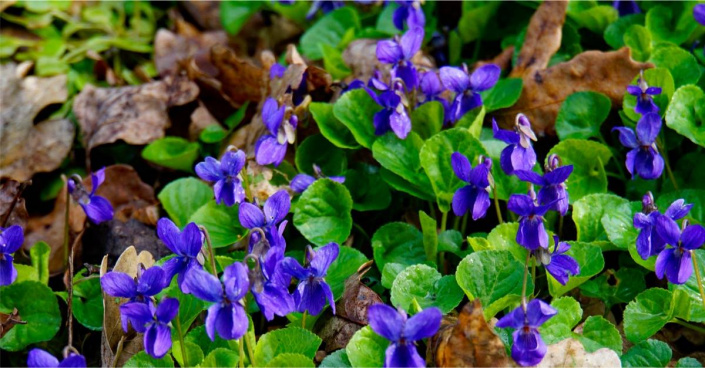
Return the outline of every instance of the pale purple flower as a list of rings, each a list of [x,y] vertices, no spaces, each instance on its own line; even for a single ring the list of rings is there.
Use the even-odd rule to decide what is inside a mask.
[[[657,113],[659,112],[659,108],[653,101],[652,96],[658,95],[662,93],[662,89],[659,87],[650,87],[647,83],[644,77],[643,71],[642,69],[636,85],[631,85],[627,86],[627,92],[637,98],[637,104],[635,107],[635,111],[640,114]]]
[[[453,103],[450,109],[452,114],[451,121],[458,121],[464,114],[473,109],[482,105],[482,98],[479,92],[487,90],[493,87],[497,82],[501,73],[501,69],[495,64],[488,64],[477,68],[471,75],[464,64],[462,68],[454,67],[442,67],[440,70],[440,78],[446,88],[456,93]]]
[[[539,299],[533,299],[527,304],[525,310],[521,305],[500,319],[495,325],[500,328],[512,328],[516,330],[513,333],[513,343],[511,352],[512,358],[515,362],[521,366],[534,366],[541,362],[547,351],[547,346],[541,337],[538,328],[549,319],[557,314],[557,310],[548,304]]]
[[[501,153],[500,160],[500,166],[507,175],[511,175],[517,170],[531,171],[536,162],[536,155],[531,142],[537,140],[536,136],[531,127],[531,124],[526,116],[522,114],[518,114],[515,121],[514,131],[500,130],[494,118],[492,122],[494,138],[498,139],[508,144]]]
[[[366,89],[368,93],[378,105],[384,108],[373,116],[373,121],[376,135],[382,135],[392,130],[399,139],[405,139],[411,130],[412,126],[410,117],[402,97],[402,84],[399,82],[395,82],[393,88],[383,91],[379,96],[369,88]]]
[[[627,168],[633,179],[638,176],[647,180],[652,180],[661,176],[664,166],[664,161],[659,152],[656,144],[656,140],[661,129],[662,122],[660,116],[655,113],[647,113],[641,117],[636,127],[636,134],[631,128],[625,127],[616,127],[612,129],[619,131],[619,138],[621,143],[626,147],[631,149],[627,154],[625,163]]]
[[[266,165],[273,164],[277,166],[282,162],[286,154],[288,144],[294,144],[296,137],[296,128],[298,124],[298,118],[292,111],[287,118],[287,109],[285,105],[279,106],[278,102],[269,96],[262,107],[261,117],[263,122],[268,129],[269,133],[261,136],[255,145],[255,155],[257,163],[261,165]]]
[[[661,251],[656,260],[655,271],[658,278],[661,279],[665,276],[670,283],[677,284],[684,284],[690,277],[693,272],[692,255],[692,251],[701,247],[705,242],[705,228],[700,225],[695,225],[687,226],[686,219],[682,233],[667,217],[663,216],[658,219],[657,226],[657,230],[666,243],[674,247]]]
[[[263,255],[253,252],[245,259],[252,258],[257,260],[255,269],[250,269],[249,276],[251,283],[250,287],[254,298],[263,314],[267,320],[272,320],[274,315],[285,316],[295,310],[295,302],[293,297],[288,290],[291,280],[291,275],[284,272],[282,263],[285,250],[284,246],[270,247]]]
[[[546,269],[557,281],[563,285],[565,285],[569,279],[569,275],[575,276],[579,274],[580,270],[579,265],[575,259],[570,256],[565,254],[571,247],[567,242],[560,242],[558,236],[554,235],[554,249],[552,253],[542,248],[537,248],[536,253],[537,259],[543,264]]]
[[[143,344],[146,353],[156,359],[160,359],[166,355],[172,345],[170,322],[177,316],[179,309],[179,301],[174,298],[165,298],[155,307],[153,303],[143,303],[135,302],[123,304],[120,308],[121,314],[128,317],[133,328],[138,332],[144,334]]]
[[[195,170],[198,176],[203,180],[215,183],[213,188],[217,205],[223,202],[227,206],[231,206],[244,200],[245,196],[245,191],[242,185],[242,179],[240,173],[244,166],[246,161],[246,154],[241,150],[228,150],[223,155],[220,162],[212,157],[206,157],[205,161],[197,164]]]
[[[153,266],[145,270],[141,262],[138,267],[137,277],[133,278],[125,273],[112,271],[107,273],[100,278],[101,287],[104,292],[113,297],[126,298],[131,302],[149,303],[151,301],[150,297],[157,295],[164,287],[168,286],[164,271],[159,266]],[[123,329],[127,329],[128,320],[125,316],[121,316]]]
[[[408,25],[409,29],[416,27],[424,28],[425,24],[425,16],[419,0],[396,0],[396,2],[400,6],[393,12],[393,22],[396,28],[400,30],[404,30],[404,21]]]
[[[702,25],[705,26],[705,4],[698,4],[694,6],[693,11],[693,15],[696,21]]]
[[[532,188],[527,195],[521,195],[515,194],[511,195],[507,204],[508,209],[519,215],[519,228],[516,237],[517,243],[530,250],[533,251],[540,247],[546,249],[549,243],[548,234],[545,228],[544,221],[544,216],[555,203],[555,202],[539,206],[536,202],[536,196]]]
[[[17,271],[13,263],[13,258],[12,254],[16,252],[22,245],[24,241],[23,229],[18,225],[14,225],[7,228],[0,227],[0,286],[4,286],[12,284],[17,279]]]
[[[34,348],[28,352],[27,366],[32,368],[37,367],[67,367],[83,368],[87,366],[86,361],[84,356],[69,351],[68,354],[61,362],[55,357],[49,353],[39,348]]]
[[[307,311],[312,315],[318,315],[323,309],[327,301],[335,315],[335,308],[334,297],[330,286],[326,283],[325,278],[328,269],[331,264],[337,257],[339,252],[339,245],[334,243],[330,243],[314,251],[308,246],[306,253],[306,258],[305,267],[301,265],[298,261],[290,257],[286,257],[282,262],[283,271],[299,280],[299,284],[294,296],[297,311],[302,312]]]
[[[532,171],[517,170],[513,173],[520,179],[542,187],[538,193],[538,200],[539,204],[544,205],[550,203],[555,203],[552,209],[557,211],[564,217],[569,209],[569,196],[565,182],[573,171],[573,165],[559,166],[560,159],[554,154],[549,157],[545,174],[542,176]]]
[[[241,225],[249,230],[260,229],[264,232],[266,239],[271,246],[281,246],[285,245],[283,236],[281,235],[287,223],[285,219],[289,212],[291,201],[288,193],[284,190],[280,190],[271,196],[266,200],[262,209],[253,203],[244,202],[240,205],[238,217]],[[253,247],[258,241],[259,234],[253,231],[250,241],[250,246],[249,250],[251,253]]]
[[[203,245],[203,235],[197,225],[192,222],[186,225],[182,232],[172,221],[167,218],[161,218],[157,224],[157,235],[171,252],[177,255],[164,263],[163,268],[165,275],[165,285],[171,282],[173,276],[178,274],[177,282],[183,293],[190,293],[184,282],[184,278],[187,273],[194,269],[202,269],[202,264],[198,258],[200,252]]]
[[[92,186],[90,193],[83,185],[80,177],[73,177],[68,179],[68,190],[75,202],[81,206],[87,216],[93,223],[98,224],[112,219],[114,215],[114,211],[110,202],[104,197],[95,194],[97,189],[105,181],[105,167],[91,174]]]
[[[420,27],[416,27],[409,29],[400,39],[399,37],[389,40],[382,40],[377,43],[376,52],[377,57],[380,62],[386,64],[392,64],[391,75],[393,79],[399,78],[404,82],[404,86],[407,91],[416,88],[418,81],[417,71],[411,60],[415,54],[419,51],[424,37],[424,30]]]
[[[421,91],[425,97],[425,102],[433,101],[437,101],[441,103],[444,109],[444,125],[450,123],[452,112],[450,102],[441,96],[441,95],[445,90],[436,72],[432,71],[427,71],[422,75],[419,85]]]

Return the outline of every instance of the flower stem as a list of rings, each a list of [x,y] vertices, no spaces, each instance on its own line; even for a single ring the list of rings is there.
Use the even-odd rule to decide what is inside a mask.
[[[183,362],[186,367],[189,363],[186,350],[185,351],[184,339],[179,314],[177,314],[176,320],[176,324],[177,330],[179,337],[180,347],[182,355]]]
[[[705,328],[700,327],[695,325],[681,320],[676,318],[673,319],[668,322],[679,324],[680,325],[688,328],[701,333],[705,333]]]
[[[244,168],[241,176],[242,178],[242,182],[245,192],[246,197],[248,202],[252,203],[253,202],[253,198],[252,193],[250,188],[249,177],[247,171],[247,163]]]
[[[522,309],[526,312],[527,301],[526,298],[526,293],[528,278],[528,266],[530,258],[530,252],[527,252],[527,255],[525,263],[523,279],[522,290],[521,299],[521,303]]]
[[[244,352],[244,337],[241,337],[239,340],[239,366],[240,368],[244,368],[245,364],[244,363],[244,357],[245,359]]]
[[[200,225],[197,227],[203,232],[208,247],[210,263],[211,265],[212,273],[217,279],[218,277],[214,253],[211,240],[209,234],[207,230],[204,226]]]
[[[68,264],[69,252],[69,218],[70,198],[70,194],[68,188],[68,180],[71,180],[62,175],[63,179],[65,180],[66,186],[65,209],[65,213],[64,220],[65,218],[64,227],[64,237],[63,241],[64,257],[64,268],[66,268]]]
[[[116,353],[115,353],[111,367],[115,368],[118,366],[118,362],[123,350],[125,338],[124,334],[119,341],[117,347]]]
[[[302,328],[306,329],[306,323],[307,311],[306,309],[303,313],[302,318]]]
[[[691,252],[691,257],[694,269],[697,282],[703,305],[705,306],[705,289],[704,291],[702,280],[697,261],[697,256],[692,250]]]
[[[462,222],[460,231],[463,236],[465,235],[468,219],[468,213],[466,213],[462,218]]]
[[[659,136],[656,142],[658,148],[660,152],[663,157],[667,174],[674,187],[675,190],[679,190],[679,188],[676,180],[671,169],[669,161],[668,152],[665,145],[665,137],[662,141]]]
[[[532,281],[533,279],[535,284],[536,276],[536,264],[535,261],[532,265],[532,271],[531,273],[532,277]],[[534,296],[534,292],[532,292],[532,299]]]
[[[499,204],[499,203],[496,186],[492,186],[493,193],[493,197],[495,208],[496,213],[499,223],[502,224],[504,222],[501,214],[501,210]]]

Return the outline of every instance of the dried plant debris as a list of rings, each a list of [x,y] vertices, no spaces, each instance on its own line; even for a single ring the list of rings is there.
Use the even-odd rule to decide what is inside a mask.
[[[22,183],[9,179],[7,180],[0,180],[0,227],[8,227],[12,225],[19,225],[24,228],[25,227],[29,216],[25,206],[25,200],[22,196],[22,193],[29,183]]]

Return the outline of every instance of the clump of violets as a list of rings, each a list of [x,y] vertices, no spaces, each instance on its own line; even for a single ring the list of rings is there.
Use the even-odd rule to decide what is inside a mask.
[[[531,171],[535,164],[537,159],[531,141],[536,141],[537,138],[531,127],[531,123],[526,116],[522,114],[518,114],[515,121],[515,125],[513,131],[501,130],[493,118],[493,130],[494,138],[502,141],[508,144],[501,153],[500,160],[500,165],[502,169],[507,175],[511,175],[517,170]]]
[[[250,240],[249,251],[252,252],[255,244],[259,242],[260,234],[253,230],[260,229],[264,234],[269,246],[284,246],[284,240],[282,234],[288,222],[284,220],[289,212],[291,201],[288,193],[284,190],[280,190],[268,198],[265,202],[262,209],[258,206],[248,202],[244,202],[240,205],[238,214],[240,223],[242,226],[253,231]]]
[[[163,270],[165,274],[165,286],[170,283],[174,275],[178,275],[177,281],[180,288],[184,293],[190,293],[184,282],[186,274],[195,269],[202,269],[202,259],[199,261],[199,256],[203,243],[203,235],[197,225],[193,222],[186,225],[183,231],[180,231],[178,227],[168,218],[161,218],[157,224],[157,235],[171,252],[172,251],[176,256],[170,259],[163,264]]]
[[[283,317],[295,310],[295,302],[293,297],[288,290],[291,280],[291,276],[284,271],[282,263],[284,258],[285,246],[279,246],[277,247],[272,247],[263,254],[259,254],[252,252],[246,257],[246,261],[250,259],[254,260],[254,267],[249,270],[250,287],[253,296],[261,311],[267,320],[272,320],[275,314]]]
[[[114,215],[114,211],[110,202],[105,198],[96,194],[97,189],[105,180],[105,167],[91,174],[91,188],[90,192],[83,186],[81,178],[77,175],[72,176],[67,183],[69,193],[75,202],[79,204],[83,209],[86,215],[93,223],[98,224],[112,219]]]
[[[512,359],[518,364],[522,366],[531,366],[536,365],[541,362],[547,351],[547,346],[539,333],[538,328],[549,319],[557,314],[557,310],[548,304],[539,299],[534,299],[529,302],[515,309],[497,321],[496,326],[502,328],[512,328],[516,330],[512,333],[513,341],[511,352]]]
[[[368,93],[377,104],[384,108],[375,114],[373,120],[376,135],[382,135],[392,130],[399,139],[405,139],[411,130],[412,127],[410,118],[406,107],[404,103],[403,92],[403,84],[399,81],[392,82],[392,88],[389,88],[378,95],[371,90],[367,89]]]
[[[686,216],[692,208],[693,204],[686,204],[683,199],[679,199],[673,202],[663,214],[660,213],[655,205],[653,195],[648,191],[642,198],[642,211],[635,214],[633,220],[633,224],[636,229],[640,230],[636,240],[636,249],[641,258],[645,260],[650,257],[658,254],[665,249],[666,241],[660,234],[658,230],[660,218],[665,217],[661,222],[662,227],[664,223],[671,228],[679,226],[674,222]]]
[[[71,348],[64,349],[64,358],[61,362],[51,354],[39,348],[34,348],[28,352],[27,365],[29,367],[73,367],[78,368],[87,366],[87,364],[84,356],[77,353]]]
[[[314,164],[313,166],[314,176],[309,175],[304,173],[297,174],[292,180],[290,184],[290,188],[294,191],[298,193],[302,193],[311,185],[317,180],[323,178],[327,178],[342,184],[346,181],[344,176],[325,176],[321,169],[318,165]]]
[[[533,251],[539,248],[547,249],[549,241],[548,234],[545,228],[543,216],[555,205],[555,201],[545,205],[538,205],[536,195],[532,186],[528,195],[522,195],[514,194],[510,197],[507,205],[508,209],[519,215],[519,228],[516,237],[517,243],[530,250]]]
[[[185,282],[195,297],[213,304],[209,307],[205,325],[206,331],[211,341],[215,341],[215,333],[225,340],[231,340],[238,339],[246,333],[249,323],[246,312],[241,302],[249,290],[249,280],[246,266],[239,262],[237,262],[225,268],[222,278],[222,282],[215,276],[202,270],[197,270],[188,274]]]
[[[151,297],[156,295],[166,287],[165,280],[166,280],[164,271],[159,266],[153,266],[146,270],[141,262],[138,266],[137,276],[134,279],[125,273],[113,271],[106,273],[100,280],[102,290],[112,297],[127,298],[129,303],[133,302],[138,303],[151,303]],[[127,330],[128,317],[124,315],[121,315],[123,329]]]
[[[676,226],[665,216],[661,216],[657,221],[657,230],[666,243],[673,247],[661,251],[656,260],[655,271],[658,278],[661,279],[665,276],[670,283],[677,284],[685,284],[693,272],[692,251],[701,247],[705,244],[705,228],[700,225],[694,225],[688,226],[687,220],[683,220],[683,227],[682,231]]]
[[[551,209],[556,211],[565,216],[569,208],[569,195],[567,190],[567,186],[565,183],[573,170],[573,165],[560,166],[561,161],[558,155],[553,154],[548,157],[545,167],[545,174],[542,176],[532,171],[522,170],[517,170],[513,173],[520,179],[542,187],[538,193],[538,204],[545,205],[549,203],[555,203]]]
[[[570,256],[565,254],[571,247],[568,243],[559,241],[558,236],[554,235],[554,249],[552,253],[542,248],[538,248],[536,251],[536,258],[543,264],[546,269],[557,281],[563,285],[567,283],[569,276],[574,276],[579,274],[580,270],[578,262]]]
[[[23,229],[18,225],[14,225],[7,228],[0,227],[0,286],[4,286],[12,284],[17,279],[17,271],[13,263],[14,258],[12,254],[16,252],[22,246],[24,239]]]
[[[129,303],[123,304],[120,308],[121,314],[128,317],[133,328],[138,332],[144,334],[144,348],[146,353],[156,359],[161,359],[168,352],[172,345],[171,332],[171,321],[177,316],[179,307],[179,301],[174,298],[165,298],[155,307],[153,303]]]
[[[318,315],[323,309],[327,302],[335,315],[335,306],[334,297],[331,289],[325,280],[328,268],[337,257],[339,252],[339,246],[335,243],[330,243],[314,251],[309,245],[306,251],[306,260],[303,266],[296,260],[290,257],[286,257],[282,262],[282,270],[300,281],[295,292],[294,296],[297,312],[307,312],[312,315]]]
[[[637,176],[647,180],[651,180],[656,179],[661,176],[664,168],[664,161],[657,148],[656,141],[662,125],[661,117],[656,113],[647,113],[641,117],[636,126],[636,132],[630,128],[626,127],[616,127],[612,129],[619,131],[619,138],[621,143],[626,147],[631,149],[627,154],[625,162],[627,169],[634,180]]]
[[[662,93],[662,89],[659,87],[653,87],[648,85],[644,77],[643,70],[642,70],[637,81],[637,85],[631,85],[627,86],[627,92],[637,98],[637,103],[635,107],[636,112],[643,115],[650,113],[659,113],[659,108],[654,102],[652,96],[658,95]]]
[[[411,60],[415,54],[419,51],[424,37],[424,30],[420,27],[412,27],[400,38],[396,38],[389,40],[382,40],[377,43],[376,52],[378,60],[382,63],[392,65],[391,73],[392,79],[398,78],[404,82],[404,86],[407,91],[416,88],[418,81],[417,71]]]
[[[425,16],[421,6],[421,1],[417,0],[396,0],[396,3],[400,6],[394,11],[392,20],[396,28],[400,30],[404,30],[404,23],[406,23],[410,29],[416,27],[424,28],[425,24]]]
[[[278,166],[283,160],[286,154],[288,144],[294,144],[296,137],[296,129],[298,125],[298,118],[291,109],[287,109],[286,105],[279,106],[278,102],[274,98],[268,97],[264,103],[261,114],[262,120],[269,132],[258,139],[255,145],[255,155],[257,163],[261,165],[267,165],[271,164]]]
[[[242,185],[242,178],[240,173],[245,165],[246,159],[245,152],[229,147],[219,161],[212,157],[206,157],[205,161],[197,164],[195,170],[198,176],[203,180],[214,183],[213,187],[216,201],[217,204],[223,203],[227,206],[231,206],[237,203],[241,203],[245,198],[245,191]]]
[[[490,205],[490,201],[489,194],[491,182],[491,172],[492,162],[490,158],[480,156],[478,165],[473,169],[467,157],[459,152],[454,152],[451,156],[451,161],[454,172],[457,177],[468,184],[458,189],[454,194],[452,202],[452,207],[456,216],[463,216],[470,210],[474,221],[485,216],[486,212]]]
[[[444,86],[456,94],[450,109],[451,114],[450,121],[457,121],[466,113],[471,110],[482,105],[483,101],[480,92],[490,89],[496,84],[500,76],[501,70],[496,64],[488,64],[478,68],[470,74],[465,64],[462,68],[454,67],[442,67],[440,70],[440,78]]]
[[[373,304],[368,309],[368,318],[369,324],[373,331],[391,342],[385,353],[385,362],[384,367],[426,367],[425,361],[419,354],[416,347],[416,341],[433,336],[439,329],[443,313],[437,308],[433,307],[423,310],[409,319],[404,309],[397,310],[384,304]]]

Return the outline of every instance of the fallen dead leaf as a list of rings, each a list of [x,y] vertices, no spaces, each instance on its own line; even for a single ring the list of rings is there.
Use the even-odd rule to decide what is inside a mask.
[[[547,68],[551,56],[559,49],[561,40],[561,29],[565,19],[567,3],[563,1],[558,2],[547,1],[542,3],[531,19],[524,43],[519,55],[517,64],[509,76],[523,78],[523,89],[519,99],[514,106],[493,113],[499,124],[506,128],[512,125],[518,113],[524,113],[532,123],[534,130],[539,134],[555,134],[554,125],[560,105],[571,93],[589,90],[605,94],[612,100],[613,106],[620,106],[627,86],[640,70],[654,67],[651,63],[634,62],[627,47],[611,52],[592,51],[583,52],[569,61],[557,64]]]
[[[156,68],[161,76],[172,75],[178,72],[180,63],[192,57],[199,60],[206,59],[201,64],[209,63],[210,53],[211,47],[217,44],[226,45],[228,40],[227,35],[224,31],[213,31],[193,34],[193,32],[185,22],[181,20],[180,25],[180,33],[175,33],[165,29],[160,29],[156,34],[154,44],[154,54]]]
[[[222,29],[222,25],[220,17],[220,2],[216,1],[200,1],[190,0],[179,3],[184,7],[197,23],[203,28],[209,30],[218,30]]]
[[[355,79],[366,81],[374,74],[375,70],[382,69],[383,67],[376,57],[377,40],[369,39],[358,39],[350,43],[342,53],[342,58],[346,65],[350,68],[352,77]]]
[[[13,310],[10,314],[0,313],[0,338],[4,337],[15,325],[20,324],[26,324],[26,321],[22,320],[17,308],[13,308]]]
[[[7,177],[20,181],[25,181],[31,178],[35,173],[52,171],[58,167],[71,149],[75,132],[73,124],[68,119],[53,119],[34,124],[34,119],[41,110],[50,105],[66,102],[67,98],[67,75],[60,75],[49,78],[42,78],[26,75],[32,65],[28,63],[18,64],[8,63],[0,66],[0,177]]]
[[[489,64],[494,64],[498,66],[503,70],[507,70],[510,66],[511,60],[515,49],[513,45],[505,49],[499,54],[492,59],[483,61],[479,61],[473,65],[473,69]]]
[[[189,139],[192,141],[196,141],[199,137],[200,133],[208,126],[211,125],[216,124],[220,125],[218,121],[209,111],[201,101],[199,101],[199,106],[192,113],[190,117],[191,121],[189,125],[188,131]]]
[[[268,76],[264,69],[238,57],[233,50],[221,45],[216,45],[211,48],[211,60],[219,72],[217,78],[221,84],[221,92],[237,107],[248,101],[259,102],[266,93],[266,89]]]
[[[607,348],[603,348],[591,353],[587,353],[580,341],[570,338],[548,346],[548,350],[544,358],[536,367],[544,368],[565,367],[621,367],[621,362],[619,357],[616,352]]]
[[[192,101],[197,97],[199,90],[198,86],[184,77],[168,77],[161,81],[154,82],[141,85],[116,88],[98,88],[88,84],[75,99],[73,108],[81,128],[84,145],[88,151],[97,146],[122,140],[130,144],[141,145],[149,143],[164,136],[165,129],[170,126],[170,121],[167,111],[169,107],[182,105]]]
[[[29,216],[25,206],[25,200],[21,197],[22,193],[27,185],[27,183],[22,183],[12,180],[0,180],[0,227],[8,227],[14,225],[18,225],[25,228]]]

